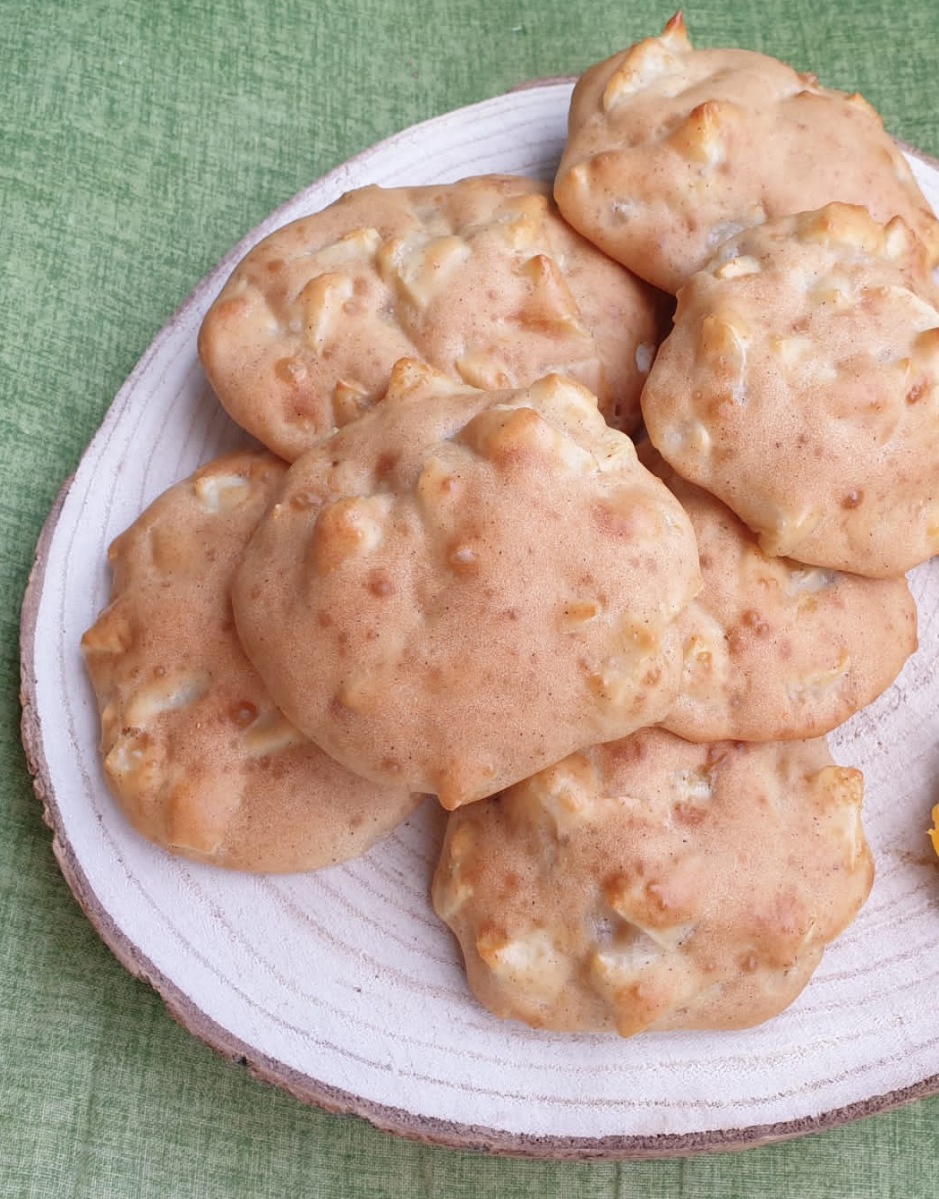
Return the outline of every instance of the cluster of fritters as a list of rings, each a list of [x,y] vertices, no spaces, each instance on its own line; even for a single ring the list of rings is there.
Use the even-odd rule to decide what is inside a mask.
[[[213,461],[163,495],[111,546],[112,600],[81,644],[100,705],[104,770],[120,805],[139,831],[174,853],[244,871],[309,871],[363,854],[431,794],[450,812],[431,900],[459,941],[471,989],[492,1013],[559,1031],[745,1027],[776,1014],[800,992],[828,944],[858,913],[872,882],[859,771],[833,762],[823,736],[889,687],[916,646],[916,610],[903,573],[939,551],[939,357],[939,224],[872,108],[766,56],[741,50],[693,50],[679,15],[662,32],[587,70],[574,89],[567,144],[553,185],[495,175],[442,186],[358,190],[267,237],[236,268],[202,323],[198,350],[209,381],[228,413],[261,444]]]

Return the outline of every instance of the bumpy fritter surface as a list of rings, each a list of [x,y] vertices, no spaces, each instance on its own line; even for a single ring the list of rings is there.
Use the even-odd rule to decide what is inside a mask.
[[[585,745],[661,720],[675,698],[681,671],[681,651],[673,621],[700,586],[695,540],[687,517],[666,487],[639,464],[631,439],[605,425],[593,395],[572,381],[551,375],[522,391],[484,392],[469,390],[413,361],[401,362],[382,403],[305,454],[290,469],[281,498],[262,521],[234,581],[234,609],[242,642],[284,712],[331,755],[368,777],[435,794],[450,809],[492,793]]]
[[[590,68],[578,81],[571,104],[568,139],[554,187],[561,213],[578,229],[613,257],[661,288],[674,293],[690,275],[701,268],[720,242],[745,227],[838,201],[866,205],[879,221],[901,215],[927,243],[932,263],[939,260],[939,225],[899,150],[884,130],[880,116],[860,97],[822,88],[814,76],[801,74],[771,57],[741,49],[693,50],[680,14],[669,22],[661,36],[645,40]]]
[[[419,358],[457,379],[486,390],[525,386],[553,370],[575,377],[596,393],[610,422],[628,432],[639,423],[638,397],[658,341],[662,297],[577,234],[559,217],[547,184],[519,177],[482,176],[447,185],[392,189],[368,187],[352,191],[323,211],[288,224],[255,247],[238,266],[207,315],[200,331],[199,353],[210,382],[232,417],[276,453],[292,461],[320,435],[346,424],[385,393],[394,362],[406,356]]]
[[[356,857],[389,832],[415,808],[420,798],[399,787],[382,787],[353,775],[326,756],[283,717],[238,644],[229,597],[231,575],[247,540],[283,481],[287,466],[269,454],[241,452],[223,456],[165,492],[111,546],[109,558],[113,573],[111,602],[81,641],[101,713],[101,751],[108,784],[132,824],[149,839],[177,854],[229,868],[270,872],[308,870]]]
[[[664,480],[690,517],[697,539],[704,588],[679,618],[684,650],[684,671],[680,694],[662,726],[692,741],[802,739],[824,735],[874,699],[892,683],[917,645],[916,605],[904,576],[876,579],[809,566],[787,558],[771,558],[761,551],[754,535],[720,500],[678,476],[645,441],[639,448],[640,461]]]
[[[661,347],[641,400],[651,442],[680,474],[721,498],[758,536],[762,550],[815,565],[875,576],[905,572],[939,552],[939,458],[934,449],[939,417],[939,303],[921,244],[899,219],[880,226],[862,208],[834,203],[820,210],[779,219],[729,239],[681,291],[672,332]]]
[[[799,994],[821,958],[824,947],[854,919],[871,887],[873,867],[860,822],[863,782],[859,771],[834,765],[824,741],[692,744],[662,730],[644,730],[628,738],[583,751],[498,796],[451,814],[433,886],[433,905],[460,941],[471,988],[487,1009],[502,1017],[561,1031],[615,1030],[625,1037],[649,1029],[746,1027],[775,1016]]]

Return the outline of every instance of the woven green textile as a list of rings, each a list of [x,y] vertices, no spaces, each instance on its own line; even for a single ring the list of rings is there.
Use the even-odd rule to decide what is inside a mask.
[[[661,27],[671,10],[653,2],[610,4],[572,0],[47,0],[30,5],[0,0],[0,649],[3,679],[0,735],[0,1197],[268,1197],[597,1197],[914,1199],[939,1195],[939,1098],[784,1145],[685,1160],[563,1165],[486,1157],[403,1142],[360,1121],[308,1108],[223,1060],[176,1025],[154,993],[123,970],[80,912],[56,866],[19,742],[19,610],[37,538],[54,498],[138,357],[200,278],[269,211],[339,162],[403,127],[539,76],[570,74]],[[736,44],[772,53],[840,88],[860,91],[880,110],[891,133],[939,157],[939,6],[935,0],[759,3],[755,0],[702,0],[684,10],[696,45]]]

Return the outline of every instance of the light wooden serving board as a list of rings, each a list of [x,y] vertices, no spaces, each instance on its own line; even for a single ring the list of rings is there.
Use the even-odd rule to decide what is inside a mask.
[[[305,1100],[362,1115],[384,1129],[435,1142],[553,1158],[664,1155],[751,1144],[817,1129],[939,1090],[939,870],[925,834],[932,805],[939,802],[939,560],[917,570],[910,579],[919,605],[921,649],[889,692],[830,739],[836,759],[865,771],[866,829],[877,860],[877,881],[861,918],[827,954],[806,992],[781,1018],[747,1032],[649,1034],[632,1039],[538,1033],[488,1016],[467,992],[455,943],[430,910],[427,894],[443,820],[431,803],[364,859],[316,874],[274,878],[230,874],[169,857],[128,828],[108,794],[97,756],[98,716],[79,653],[79,638],[108,599],[107,546],[158,493],[242,438],[210,393],[197,360],[196,335],[204,313],[235,263],[253,243],[286,221],[323,207],[356,185],[417,185],[497,170],[551,178],[564,141],[570,80],[535,85],[411,128],[337,169],[270,216],[196,290],[156,340],[124,386],[48,520],[24,608],[22,652],[25,742],[64,875],[102,937],[128,969],[152,982],[174,1015],[197,1036]],[[912,167],[935,208],[939,206],[939,168],[911,154]]]

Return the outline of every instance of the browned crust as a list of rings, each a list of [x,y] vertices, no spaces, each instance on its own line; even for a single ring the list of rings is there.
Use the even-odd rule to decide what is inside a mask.
[[[81,909],[118,961],[134,976],[153,986],[170,1015],[186,1030],[233,1063],[246,1066],[253,1077],[283,1089],[300,1101],[337,1114],[355,1114],[378,1128],[416,1142],[460,1149],[472,1149],[502,1156],[561,1161],[662,1159],[756,1147],[824,1131],[876,1114],[883,1113],[939,1093],[939,1073],[928,1076],[915,1084],[811,1117],[782,1122],[677,1135],[586,1137],[538,1137],[422,1116],[368,1100],[305,1075],[251,1047],[205,1014],[143,954],[117,925],[94,892],[64,832],[45,757],[41,723],[37,712],[34,658],[37,617],[49,549],[63,505],[72,484],[70,477],[61,488],[40,536],[21,611],[20,639],[22,740],[35,792],[52,833],[52,849],[63,875]],[[938,171],[939,162],[900,142],[901,147]],[[565,80],[540,80],[519,86],[526,89]],[[190,305],[191,297],[170,320],[175,324]]]

